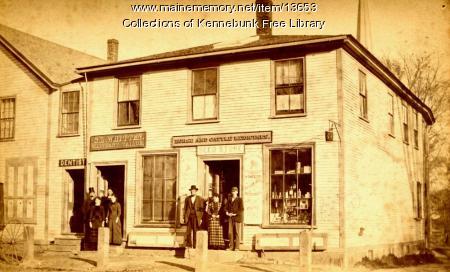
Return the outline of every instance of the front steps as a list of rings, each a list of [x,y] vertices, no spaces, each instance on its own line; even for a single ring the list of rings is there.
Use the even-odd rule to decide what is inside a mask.
[[[54,243],[49,246],[49,251],[62,252],[79,252],[81,249],[82,237],[83,236],[79,235],[67,234],[69,235],[63,235],[56,237]]]

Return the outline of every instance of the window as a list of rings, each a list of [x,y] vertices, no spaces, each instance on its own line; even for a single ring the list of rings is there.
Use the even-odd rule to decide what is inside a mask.
[[[218,113],[217,93],[218,91],[218,73],[217,68],[208,68],[206,69],[192,70],[192,94],[191,92],[192,100],[192,120],[212,120],[217,119]]]
[[[313,202],[312,181],[312,147],[305,147],[293,149],[270,149],[270,218],[269,220],[270,224],[283,224],[308,225],[312,225],[312,206]]]
[[[359,71],[359,84],[360,104],[360,116],[366,119],[368,118],[368,112],[367,93],[367,85],[366,74],[361,71]]]
[[[118,101],[117,122],[118,126],[122,126],[139,125],[140,107],[140,77],[131,77],[129,78],[123,78],[119,79],[118,96]]]
[[[143,183],[142,214],[141,223],[175,223],[177,186],[177,154],[156,154],[154,155],[145,155],[143,158]]]
[[[422,184],[419,182],[417,182],[417,218],[422,218]]]
[[[79,100],[80,92],[78,91],[68,91],[62,92],[61,105],[61,135],[69,135],[78,134],[79,124],[79,112],[80,98]]]
[[[403,140],[405,143],[409,143],[409,135],[408,118],[408,109],[406,105],[404,104],[402,104],[402,111],[403,129]]]
[[[418,114],[415,110],[414,115],[414,133],[414,147],[418,149],[419,147],[419,140],[418,129],[419,119]]]
[[[277,115],[288,114],[294,114],[305,113],[304,68],[304,57],[299,59],[285,60],[275,62],[275,112]]]
[[[15,98],[0,98],[0,140],[5,140],[12,139],[14,138],[15,124]]]
[[[389,94],[388,97],[389,98],[388,105],[388,124],[389,134],[393,136],[394,134],[395,129],[394,122],[394,96],[391,94]]]
[[[27,162],[12,160],[6,162],[6,168],[5,197],[5,217],[8,222],[15,220],[19,220],[25,223],[33,223],[35,219],[36,195],[36,185],[35,181],[37,176],[37,162],[34,160],[29,160],[26,158],[22,159]]]

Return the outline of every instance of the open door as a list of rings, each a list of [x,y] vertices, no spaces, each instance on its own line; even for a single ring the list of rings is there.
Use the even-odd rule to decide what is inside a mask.
[[[83,218],[82,209],[84,198],[84,177],[85,173],[84,169],[65,169],[64,188],[64,196],[63,219],[63,233],[83,233]]]

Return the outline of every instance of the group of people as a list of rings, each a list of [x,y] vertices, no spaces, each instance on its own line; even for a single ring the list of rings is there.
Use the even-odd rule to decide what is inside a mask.
[[[219,193],[213,193],[212,197],[205,201],[203,198],[197,195],[198,188],[193,184],[190,189],[191,195],[185,199],[184,212],[185,221],[187,228],[185,242],[186,247],[196,247],[196,231],[203,228],[208,230],[208,242],[209,248],[216,249],[220,249],[239,250],[240,240],[239,231],[243,216],[244,207],[242,199],[238,195],[238,187],[232,187],[230,194],[221,203]]]
[[[85,232],[84,244],[84,248],[88,250],[97,250],[98,228],[103,227],[108,227],[110,231],[110,243],[120,245],[122,242],[122,230],[120,216],[121,218],[121,206],[117,199],[117,197],[111,189],[108,189],[106,196],[103,190],[99,190],[99,194],[97,196],[94,189],[92,186],[89,190],[89,198],[84,201],[82,212],[83,210],[84,234]]]

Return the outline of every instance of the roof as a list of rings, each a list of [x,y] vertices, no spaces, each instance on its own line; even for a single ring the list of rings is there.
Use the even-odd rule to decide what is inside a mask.
[[[80,66],[104,64],[106,61],[96,57],[87,54],[40,38],[4,25],[0,24],[0,42],[27,65],[31,69],[43,80],[49,85],[54,88],[71,82],[81,77],[80,75],[75,72],[75,68]]]
[[[88,66],[77,68],[77,72],[95,75],[113,75],[121,70],[131,71],[135,68],[140,69],[145,69],[157,67],[162,67],[165,63],[174,66],[177,62],[184,66],[186,62],[195,63],[202,59],[207,58],[219,60],[221,57],[228,56],[236,59],[240,55],[259,52],[264,52],[264,56],[268,56],[266,53],[274,51],[279,52],[309,48],[312,52],[331,49],[342,48],[348,52],[398,94],[420,112],[421,112],[428,124],[433,124],[435,120],[432,110],[410,90],[377,58],[351,35],[272,35],[264,37],[253,36],[244,40],[228,43],[216,43],[179,50],[157,54],[105,64]]]

